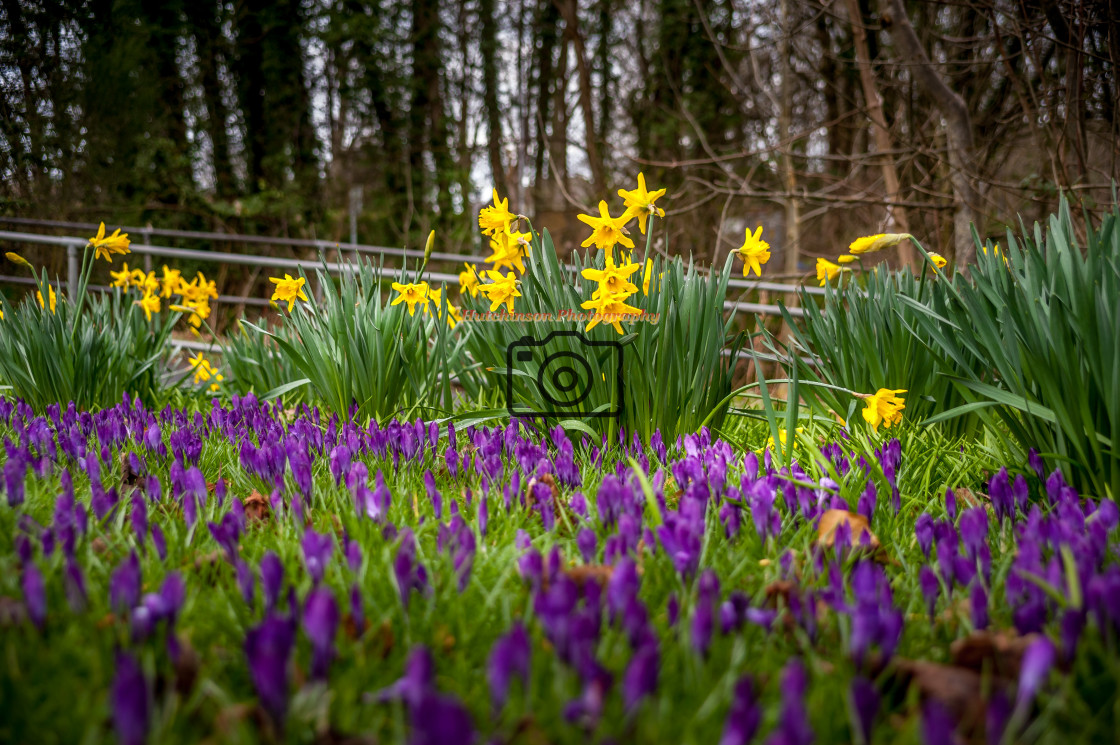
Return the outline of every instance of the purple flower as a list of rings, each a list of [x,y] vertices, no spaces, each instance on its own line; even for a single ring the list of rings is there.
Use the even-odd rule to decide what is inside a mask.
[[[453,697],[426,691],[418,703],[410,709],[411,736],[409,740],[409,745],[469,745],[475,741],[475,731],[468,711]]]
[[[1014,499],[1009,477],[1005,466],[991,479],[989,486],[989,497],[1001,526],[1005,517],[1013,518],[1015,507]]]
[[[691,637],[693,648],[703,656],[707,655],[714,626],[714,617],[719,596],[719,580],[713,569],[706,569],[700,576],[698,583],[697,603],[694,608],[691,630]]]
[[[985,722],[986,738],[989,745],[999,745],[1001,742],[1012,713],[1011,703],[1002,690],[996,690],[993,694],[987,708]]]
[[[150,718],[147,683],[142,670],[135,660],[126,652],[118,651],[116,657],[116,670],[112,684],[111,695],[112,720],[121,745],[142,745],[146,740]]]
[[[676,625],[679,618],[680,608],[679,600],[676,593],[671,593],[667,601],[667,618],[669,627],[673,629]]]
[[[951,488],[947,488],[945,498],[945,504],[946,512],[950,521],[955,521],[956,517],[957,507],[955,493]]]
[[[1041,635],[1028,646],[1024,653],[1021,664],[1016,709],[1020,709],[1030,704],[1045,681],[1055,659],[1055,647],[1048,637]]]
[[[333,594],[328,588],[319,587],[311,590],[306,600],[301,620],[306,634],[312,643],[313,653],[311,673],[313,678],[325,680],[334,651],[333,644],[340,618],[339,610]]]
[[[809,745],[813,739],[813,733],[809,725],[809,716],[804,704],[807,681],[806,673],[803,664],[796,658],[789,662],[783,670],[781,677],[782,706],[777,730],[771,734],[769,742],[784,745]]]
[[[530,640],[522,622],[516,621],[509,632],[496,641],[491,651],[487,665],[487,678],[495,711],[500,711],[506,703],[510,682],[514,676],[520,677],[523,685],[527,686],[529,681],[531,654]]]
[[[919,586],[927,604],[928,613],[932,622],[935,612],[936,605],[940,592],[940,584],[934,570],[927,565],[923,565],[919,571]]]
[[[255,583],[255,575],[248,563],[238,557],[234,562],[237,582],[244,603],[251,609],[253,606]]]
[[[660,654],[656,641],[645,644],[636,651],[630,661],[623,676],[622,687],[622,694],[625,707],[628,712],[633,711],[643,698],[654,693],[657,689],[660,664]]]
[[[278,601],[283,584],[284,570],[281,560],[275,553],[269,552],[260,560],[260,572],[266,612],[270,612],[274,610]]]
[[[851,683],[850,692],[851,711],[853,715],[853,728],[859,735],[857,742],[869,743],[874,720],[880,705],[880,697],[873,683],[864,677],[855,677]]]
[[[330,471],[336,482],[336,486],[340,485],[345,474],[350,470],[352,453],[347,445],[341,444],[332,449],[329,460]]]
[[[433,476],[430,469],[425,471],[423,478],[423,482],[429,499],[432,504],[435,518],[438,520],[442,520],[442,498],[440,493],[436,486]]]
[[[73,557],[69,556],[66,558],[65,581],[65,587],[68,604],[73,612],[78,613],[85,609],[87,599],[87,595],[83,573],[80,567]]]
[[[250,629],[246,635],[244,647],[252,680],[263,708],[277,725],[282,725],[286,712],[288,701],[289,661],[294,643],[294,628],[291,620],[269,613],[259,626]]]
[[[977,630],[985,630],[989,624],[988,605],[988,596],[981,584],[978,583],[973,586],[970,596],[971,617],[973,628]]]
[[[951,714],[935,699],[931,698],[925,702],[922,708],[922,738],[925,745],[942,745],[959,742],[955,734],[955,722]]]
[[[754,737],[760,724],[762,713],[756,702],[752,679],[748,674],[737,680],[733,693],[731,706],[725,724],[719,745],[747,745]]]
[[[38,568],[33,563],[29,562],[24,565],[21,579],[21,583],[25,604],[30,618],[35,625],[41,629],[45,623],[47,611],[47,600],[43,578]]]
[[[410,528],[404,528],[401,532],[401,542],[394,560],[394,573],[403,605],[407,608],[412,590],[424,591],[429,587],[425,568],[419,563],[416,557],[417,548],[414,534]]]
[[[923,512],[917,519],[915,526],[915,533],[920,547],[924,555],[928,560],[934,537],[934,519],[927,513]]]
[[[594,562],[596,556],[597,538],[595,532],[587,527],[582,527],[577,536],[577,546],[585,563],[589,564]]]
[[[373,694],[367,694],[367,698],[381,702],[399,700],[411,707],[417,707],[424,695],[430,691],[434,678],[434,664],[430,654],[424,646],[418,644],[411,652],[406,662],[404,675],[389,686]]]
[[[333,548],[333,542],[329,534],[320,534],[308,527],[305,531],[301,544],[306,568],[314,584],[318,584],[322,579]]]
[[[158,555],[161,561],[165,561],[167,556],[167,549],[165,536],[161,526],[157,523],[153,523],[151,527],[151,532],[152,540]]]
[[[365,629],[365,617],[363,600],[360,585],[356,582],[352,585],[349,596],[350,610],[351,621],[358,637],[361,636]]]
[[[116,612],[122,613],[130,610],[139,602],[141,591],[141,570],[138,558],[135,551],[131,551],[129,557],[120,564],[112,573],[110,579],[110,604]]]

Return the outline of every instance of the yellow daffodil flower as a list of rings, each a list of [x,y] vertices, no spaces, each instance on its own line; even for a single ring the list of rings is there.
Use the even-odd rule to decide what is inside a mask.
[[[666,193],[666,189],[660,189],[650,193],[647,189],[643,173],[639,173],[637,178],[638,188],[630,191],[619,189],[617,194],[623,198],[628,215],[627,220],[631,217],[637,216],[641,234],[645,235],[647,231],[647,224],[651,215],[655,215],[664,218],[664,210],[655,205],[655,201]]]
[[[490,242],[491,255],[483,260],[489,264],[494,264],[493,269],[497,271],[504,269],[516,269],[522,276],[525,271],[523,259],[526,254],[517,238],[527,234],[511,233],[507,229],[494,234]]]
[[[447,319],[450,328],[454,329],[463,319],[461,309],[455,306],[449,305]]]
[[[643,295],[648,296],[652,275],[653,263],[652,259],[647,258],[644,269],[642,285]]]
[[[517,217],[508,210],[508,198],[501,201],[495,188],[492,194],[493,200],[493,205],[488,205],[480,210],[478,222],[484,235],[492,235],[507,229],[510,223]]]
[[[849,253],[856,255],[860,255],[866,253],[872,253],[887,248],[892,247],[905,240],[913,238],[910,234],[900,233],[896,234],[880,234],[858,238],[849,245]]]
[[[391,305],[397,305],[403,302],[407,303],[408,309],[410,316],[414,315],[415,307],[418,303],[424,303],[424,309],[426,312],[429,295],[427,282],[422,282],[415,284],[403,284],[394,282],[391,287],[400,294],[391,303]]]
[[[747,277],[752,270],[761,278],[761,266],[767,263],[771,256],[769,244],[761,239],[763,227],[759,225],[753,235],[749,229],[746,230],[744,244],[737,251],[744,263],[742,276]]]
[[[188,359],[190,366],[194,371],[194,384],[201,382],[208,381],[214,375],[215,371],[208,360],[205,359],[203,353],[199,352],[196,357]]]
[[[95,259],[102,258],[111,263],[111,254],[117,254],[123,255],[130,253],[128,234],[121,234],[119,228],[110,236],[105,236],[105,223],[101,222],[97,235],[89,239],[89,243],[95,250]]]
[[[53,315],[56,311],[57,297],[56,292],[53,286],[49,286],[49,309]],[[37,291],[36,296],[40,307],[44,307],[44,299],[41,291]]]
[[[929,252],[929,260],[937,269],[944,269],[948,262],[943,256],[935,252]]]
[[[154,272],[150,272],[143,276],[142,280],[137,286],[146,294],[157,294],[158,296],[161,286],[160,281]]]
[[[783,429],[778,429],[778,439],[781,447],[784,451],[787,441],[787,430]],[[767,438],[765,448],[774,451],[775,449],[775,444],[773,436]],[[795,436],[804,432],[804,427],[797,427],[795,430]]]
[[[881,388],[874,394],[859,396],[863,400],[866,407],[862,412],[863,418],[876,431],[881,423],[887,428],[902,421],[902,411],[905,407],[903,398],[896,394],[906,393],[905,389],[894,390]]]
[[[170,269],[166,265],[162,267],[163,275],[161,285],[162,289],[161,296],[165,298],[170,299],[173,294],[178,294],[183,280],[180,271],[176,269]]]
[[[423,310],[425,314],[429,311],[429,307],[437,314],[442,304],[442,289],[434,289],[429,287],[427,294],[427,298],[429,302],[424,305]]]
[[[620,244],[628,248],[634,248],[634,243],[628,236],[624,226],[630,217],[625,213],[616,219],[609,214],[607,203],[603,199],[599,204],[600,217],[581,214],[577,217],[593,229],[591,236],[582,242],[582,247],[588,247],[593,244],[598,248],[604,250],[609,257],[615,245]]]
[[[139,305],[145,313],[146,318],[150,323],[153,312],[160,313],[161,305],[160,297],[149,290],[142,299],[134,302],[134,304]]]
[[[308,298],[303,289],[306,280],[302,277],[297,279],[291,277],[289,274],[285,273],[285,277],[282,279],[271,277],[269,281],[277,285],[277,286],[270,300],[288,303],[288,311],[292,313],[296,299],[307,301]]]
[[[512,313],[514,309],[514,298],[522,296],[518,289],[516,277],[512,271],[505,274],[492,270],[485,271],[486,276],[491,282],[478,285],[478,290],[487,297],[491,304],[490,311],[496,311],[501,305],[505,304],[508,312]]]
[[[120,270],[115,272],[111,271],[110,275],[113,279],[111,286],[124,289],[128,289],[132,281],[132,273],[129,269],[127,263],[123,263]]]
[[[466,293],[472,297],[477,297],[478,293],[479,278],[475,267],[471,265],[464,263],[465,271],[459,273],[460,295]]]
[[[818,258],[816,265],[816,277],[822,287],[843,271],[842,267],[823,258]]]
[[[997,242],[992,248],[992,252],[996,258],[1001,258],[1005,265],[1009,266],[1009,261],[1006,255],[1001,250],[1000,246]],[[982,248],[983,253],[987,255],[989,251],[988,246],[984,245]]]
[[[624,333],[621,324],[621,316],[634,315],[641,315],[641,309],[625,304],[623,296],[614,296],[607,294],[603,294],[598,297],[594,297],[590,300],[581,304],[582,309],[595,311],[591,319],[585,328],[585,332],[589,331],[601,322],[609,323],[620,335]]]
[[[622,300],[637,292],[637,287],[629,281],[630,276],[641,268],[638,263],[625,263],[621,265],[615,265],[613,258],[607,257],[604,269],[600,270],[589,268],[582,270],[582,277],[597,282],[599,286],[593,297],[605,293],[617,296]]]

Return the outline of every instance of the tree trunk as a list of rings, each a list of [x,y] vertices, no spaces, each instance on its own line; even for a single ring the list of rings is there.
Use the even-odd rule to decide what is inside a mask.
[[[487,148],[494,186],[503,197],[508,195],[508,186],[502,160],[502,135],[497,56],[497,51],[495,7],[494,0],[479,0],[478,11],[480,22],[480,49],[482,60],[483,95],[487,129]]]

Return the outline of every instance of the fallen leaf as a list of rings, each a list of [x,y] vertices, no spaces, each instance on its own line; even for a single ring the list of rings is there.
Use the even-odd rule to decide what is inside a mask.
[[[1036,633],[1020,637],[1012,631],[985,631],[975,631],[968,636],[954,641],[950,646],[951,658],[954,665],[980,673],[987,672],[1009,681],[1018,680],[1023,655],[1028,646],[1037,638]]]
[[[9,627],[21,625],[27,618],[26,608],[22,602],[11,597],[4,596],[0,598],[0,627]]]
[[[613,573],[613,567],[608,565],[585,565],[572,566],[562,571],[573,580],[581,591],[588,582],[594,582],[600,586],[605,588]]]
[[[898,659],[895,666],[904,687],[916,686],[923,700],[932,699],[944,706],[957,723],[958,731],[965,736],[984,731],[986,704],[984,699],[981,675],[973,670],[921,660]]]
[[[271,515],[271,507],[269,501],[262,495],[258,492],[254,491],[247,497],[243,501],[246,515],[248,519],[258,522],[267,522]]]
[[[863,546],[862,537],[865,532],[868,537],[868,547],[872,549],[878,548],[880,544],[876,536],[871,532],[867,518],[862,515],[839,509],[830,509],[821,516],[818,528],[818,545],[823,547],[830,548],[834,545],[836,532],[841,525],[846,523],[851,528],[851,544],[854,549]]]

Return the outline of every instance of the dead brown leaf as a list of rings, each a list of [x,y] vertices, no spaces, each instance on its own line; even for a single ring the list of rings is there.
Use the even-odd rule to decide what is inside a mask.
[[[22,602],[11,597],[5,596],[0,597],[0,628],[18,626],[25,622],[27,615],[25,606]]]
[[[1023,655],[1027,647],[1036,639],[1038,635],[1019,636],[1012,631],[986,631],[975,631],[967,637],[955,640],[950,648],[953,665],[980,673],[987,671],[996,676],[1008,681],[1014,681],[1018,679]]]
[[[876,550],[880,545],[878,539],[870,529],[867,518],[862,515],[839,509],[830,509],[821,516],[818,528],[818,546],[830,548],[834,545],[836,532],[839,527],[845,523],[851,527],[851,545],[857,548],[862,545],[862,537],[865,532],[868,536],[869,547]]]
[[[977,732],[983,733],[986,710],[981,675],[973,670],[921,660],[898,659],[895,666],[903,684],[916,686],[923,700],[933,699],[946,708],[958,724],[958,731],[967,736]]]
[[[613,567],[608,565],[576,565],[563,570],[563,573],[573,580],[581,591],[588,582],[596,583],[601,587],[605,588],[613,573]]]
[[[254,491],[243,500],[246,515],[249,520],[260,522],[267,522],[271,516],[271,507],[269,501],[262,495],[258,492]]]

